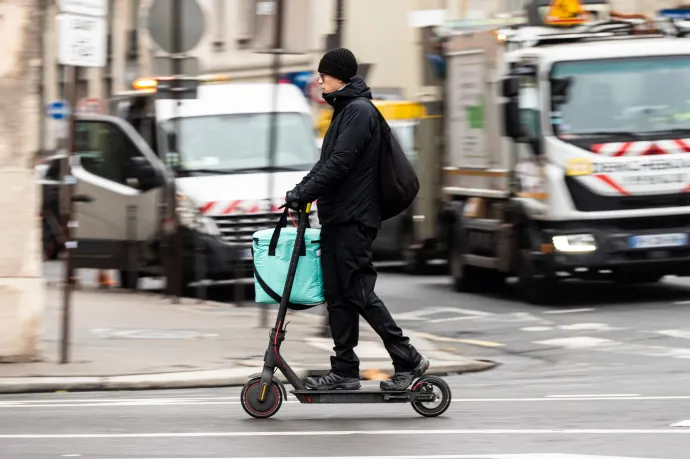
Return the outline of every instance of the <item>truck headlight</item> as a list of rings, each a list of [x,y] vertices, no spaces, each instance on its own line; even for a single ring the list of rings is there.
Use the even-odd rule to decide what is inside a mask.
[[[202,215],[191,200],[186,195],[178,192],[176,201],[176,210],[181,225],[204,234],[216,236],[221,234],[215,222],[211,219]]]
[[[576,253],[591,252],[597,249],[595,238],[590,234],[576,234],[574,235],[561,235],[552,237],[552,242],[556,251],[567,253]]]

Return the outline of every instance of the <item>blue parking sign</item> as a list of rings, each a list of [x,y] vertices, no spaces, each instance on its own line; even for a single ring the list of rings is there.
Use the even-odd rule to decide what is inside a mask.
[[[64,101],[58,100],[51,103],[47,105],[46,110],[46,116],[53,119],[58,120],[64,120],[68,118],[70,113],[69,107],[68,103]]]

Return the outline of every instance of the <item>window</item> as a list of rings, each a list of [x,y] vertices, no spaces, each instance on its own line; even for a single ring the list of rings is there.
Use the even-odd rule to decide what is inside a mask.
[[[132,141],[117,125],[106,122],[86,121],[79,121],[76,125],[76,152],[80,158],[81,166],[87,171],[102,178],[127,186],[127,179],[134,176],[132,158],[142,156],[139,150]]]
[[[559,112],[562,118],[552,126],[558,136],[587,137],[603,132],[633,132],[638,135],[647,135],[676,129],[681,130],[690,128],[690,60],[687,56],[652,57],[578,61],[559,63],[554,66],[553,78],[571,77],[571,82],[567,101],[555,104],[554,111]]]
[[[182,170],[190,172],[211,170],[220,173],[230,173],[237,169],[264,168],[269,167],[269,139],[273,115],[269,113],[242,113],[198,116],[179,118],[163,122],[161,126],[166,133],[176,133],[176,146],[182,162]],[[310,169],[319,157],[310,119],[302,113],[277,113],[277,131],[275,161],[274,166],[300,170]]]
[[[532,138],[538,138],[541,134],[540,119],[539,98],[538,87],[536,77],[532,76],[526,76],[521,78],[520,91],[518,103],[521,123],[523,130]]]

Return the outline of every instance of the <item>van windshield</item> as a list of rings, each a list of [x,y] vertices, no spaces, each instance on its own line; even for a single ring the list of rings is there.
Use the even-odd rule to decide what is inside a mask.
[[[274,163],[270,164],[270,135],[273,114],[269,113],[231,114],[209,115],[178,118],[164,121],[161,125],[166,134],[176,133],[172,152],[179,154],[179,163],[182,171],[215,171],[227,173],[267,169],[271,167],[288,170],[309,170],[317,160],[317,151],[309,118],[303,114],[286,112],[276,114],[277,137]]]

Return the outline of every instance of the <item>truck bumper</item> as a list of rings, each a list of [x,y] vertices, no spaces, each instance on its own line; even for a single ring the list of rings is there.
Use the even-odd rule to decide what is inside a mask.
[[[637,274],[650,273],[662,275],[690,276],[690,218],[684,216],[673,219],[636,219],[571,223],[555,228],[545,228],[541,230],[542,247],[539,255],[534,258],[546,275],[564,271],[572,274],[602,271],[633,272]],[[590,251],[572,252],[559,250],[554,243],[553,236],[567,236],[570,235],[592,235],[596,248]],[[685,241],[677,237],[674,244],[668,242],[652,247],[638,247],[633,243],[635,236],[664,235],[670,234],[685,235]]]
[[[253,265],[250,245],[229,245],[216,236],[199,233],[182,227],[183,267],[185,277],[193,282],[204,280],[221,281],[234,279],[253,278]]]

